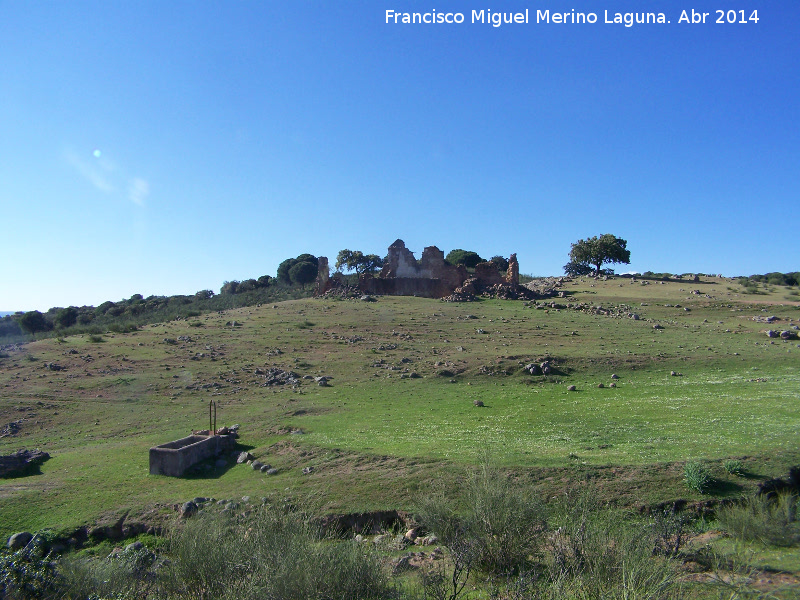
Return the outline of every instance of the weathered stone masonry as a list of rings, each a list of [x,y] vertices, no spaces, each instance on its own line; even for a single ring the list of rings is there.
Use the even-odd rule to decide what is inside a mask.
[[[388,249],[387,259],[378,277],[363,273],[359,280],[359,288],[364,294],[417,296],[431,298],[443,298],[452,294],[466,285],[472,294],[476,288],[500,285],[507,285],[516,289],[519,284],[519,269],[515,253],[510,256],[508,272],[503,276],[493,263],[485,262],[477,265],[474,274],[470,274],[463,265],[451,265],[445,262],[444,253],[435,246],[425,247],[419,262],[399,238]],[[329,278],[329,270],[327,258],[320,257],[316,292],[321,295],[331,288],[333,280]]]

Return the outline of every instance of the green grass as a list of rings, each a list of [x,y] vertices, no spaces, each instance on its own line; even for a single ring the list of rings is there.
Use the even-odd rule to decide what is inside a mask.
[[[797,342],[769,341],[754,316],[778,315],[782,327],[800,320],[798,306],[780,304],[778,295],[757,297],[771,305],[748,304],[745,297],[719,283],[674,282],[645,284],[615,280],[568,282],[558,305],[582,303],[639,314],[639,321],[496,299],[456,305],[428,299],[383,297],[377,301],[296,300],[150,325],[129,333],[108,333],[98,345],[87,335],[35,341],[0,358],[0,426],[24,418],[18,435],[0,438],[0,453],[37,446],[53,455],[34,476],[0,480],[0,532],[77,525],[130,510],[132,515],[158,503],[169,505],[200,495],[226,498],[291,493],[324,494],[327,509],[406,508],[430,480],[456,481],[453,474],[488,450],[500,466],[554,494],[577,482],[591,480],[605,499],[633,506],[686,497],[681,471],[687,458],[701,459],[711,468],[713,496],[734,497],[753,489],[759,478],[785,475],[789,466],[800,462],[795,425],[799,421]],[[241,466],[180,479],[148,475],[148,448],[208,426],[208,401],[218,402],[218,425],[241,424],[241,443],[281,471],[270,479]],[[331,377],[329,388],[304,379],[299,388],[265,387],[254,369],[274,366],[304,375]],[[557,371],[548,377],[527,375],[520,367],[550,358]],[[747,478],[728,473],[722,464],[733,457],[743,463]],[[66,367],[58,373],[44,368],[51,361]],[[305,477],[300,470],[310,464],[316,473]],[[193,341],[163,342],[187,335]],[[224,326],[235,319],[242,327]]]

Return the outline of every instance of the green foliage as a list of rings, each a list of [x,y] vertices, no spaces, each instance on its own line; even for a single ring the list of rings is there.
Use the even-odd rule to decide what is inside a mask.
[[[289,276],[292,283],[300,284],[304,288],[307,283],[311,283],[316,279],[318,271],[317,265],[308,261],[304,261],[294,264],[289,270]]]
[[[41,538],[35,535],[33,540],[25,547],[15,552],[0,551],[0,598],[24,599],[53,598],[58,590],[62,587],[62,582],[55,565],[45,553]]]
[[[449,548],[467,556],[474,554],[475,563],[482,569],[490,573],[509,573],[524,567],[538,547],[545,528],[546,519],[542,504],[528,487],[516,485],[504,474],[484,460],[477,470],[468,474],[463,483],[463,494],[458,503],[450,502],[441,494],[426,497],[420,503],[419,512],[425,525],[437,534]]]
[[[222,286],[220,290],[220,294],[233,294],[237,293],[239,286],[240,282],[235,280],[233,281],[225,281]]]
[[[572,265],[574,269],[579,265],[594,267],[595,275],[601,275],[601,268],[604,263],[615,263],[630,264],[630,252],[627,248],[627,241],[610,234],[604,234],[573,243],[569,254],[570,260],[565,267]]]
[[[783,493],[772,498],[762,495],[751,497],[741,504],[726,506],[718,511],[717,518],[722,527],[731,535],[740,540],[747,541],[756,541],[765,545],[783,547],[800,546],[800,523],[798,523],[798,511],[800,499],[795,494]]]
[[[495,265],[500,272],[506,272],[509,267],[509,260],[499,255],[497,255],[492,257],[489,261]]]
[[[659,599],[679,597],[680,584],[676,564],[665,558],[653,558],[655,543],[652,529],[628,522],[610,509],[601,510],[586,494],[576,497],[568,495],[555,506],[550,524],[555,533],[550,538],[551,551],[545,558],[547,569],[543,580],[538,583],[543,592],[541,598],[642,598]]]
[[[705,493],[712,482],[712,478],[708,468],[704,463],[697,461],[688,461],[684,467],[684,482],[688,488],[701,494]]]
[[[35,334],[41,332],[52,330],[52,325],[41,312],[36,310],[34,311],[29,311],[18,317],[17,321],[20,327],[25,331],[31,334]]]
[[[570,261],[563,267],[565,274],[574,277],[589,275],[593,272],[593,268],[589,265],[584,263],[579,263],[572,261]]]
[[[210,299],[214,296],[214,292],[211,290],[205,289],[207,290],[201,290],[195,293],[195,299],[200,300],[206,300]]]
[[[5,338],[11,341],[19,338],[24,335],[23,331],[14,315],[7,315],[7,316],[0,318],[0,338]]]
[[[744,475],[744,466],[742,461],[737,459],[728,459],[723,462],[723,466],[726,471],[731,474],[740,477]]]
[[[356,275],[364,273],[374,273],[383,267],[383,261],[378,255],[372,254],[365,255],[360,251],[352,251],[348,249],[342,249],[337,255],[335,266],[337,270],[355,271]]]
[[[260,598],[284,599],[305,598],[332,598],[367,599],[387,597],[391,591],[375,554],[353,542],[322,537],[317,528],[300,513],[290,513],[279,509],[269,508],[262,511],[244,527],[224,518],[196,518],[174,533],[169,548],[170,564],[164,568],[163,586],[169,598],[214,598],[244,600]]]
[[[787,273],[775,272],[769,272],[771,273],[751,275],[747,278],[739,278],[742,279],[747,279],[752,282],[764,283],[775,286],[795,286],[800,285],[800,272],[791,272]]]
[[[314,266],[316,277],[316,271],[318,267],[318,258],[310,254],[302,254],[293,259],[287,259],[280,263],[277,270],[277,280],[285,284],[299,283],[292,279],[290,272],[293,267],[303,262],[310,263]]]
[[[445,260],[452,265],[457,265],[461,264],[468,268],[474,268],[479,263],[485,261],[476,252],[459,249],[452,250],[446,255]]]
[[[78,314],[77,308],[73,306],[61,309],[56,313],[55,320],[55,324],[60,327],[63,328],[69,327],[73,325],[77,322]]]

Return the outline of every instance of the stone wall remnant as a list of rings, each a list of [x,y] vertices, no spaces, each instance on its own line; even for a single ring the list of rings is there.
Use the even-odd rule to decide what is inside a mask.
[[[502,297],[516,297],[527,294],[527,290],[519,288],[518,264],[514,253],[510,258],[508,271],[505,275],[498,271],[494,263],[486,262],[478,264],[473,273],[468,272],[464,265],[452,265],[445,262],[444,252],[435,246],[425,247],[419,262],[402,240],[398,239],[389,246],[383,268],[379,275],[362,274],[359,279],[359,289],[363,294],[386,295],[404,295],[434,298],[447,298],[457,294],[467,295],[481,293],[493,294],[502,291]]]

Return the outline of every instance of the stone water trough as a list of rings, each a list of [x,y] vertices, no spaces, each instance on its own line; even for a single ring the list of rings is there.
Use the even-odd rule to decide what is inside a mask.
[[[234,446],[235,438],[231,435],[199,435],[195,434],[181,439],[150,448],[149,452],[150,474],[179,477],[184,475],[187,470],[199,462],[218,455]]]

